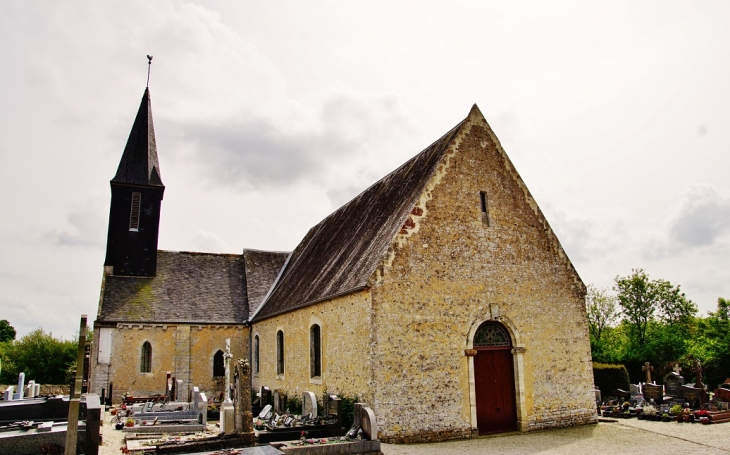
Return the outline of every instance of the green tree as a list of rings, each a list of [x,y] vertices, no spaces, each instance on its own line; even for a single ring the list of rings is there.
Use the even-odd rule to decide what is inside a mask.
[[[590,334],[596,343],[600,343],[602,334],[604,333],[605,329],[613,325],[618,316],[615,297],[608,294],[608,290],[597,288],[590,284],[587,289],[586,300],[586,307],[589,326]]]
[[[55,339],[51,333],[46,333],[40,328],[24,336],[19,341],[4,344],[3,357],[3,367],[0,377],[3,383],[12,383],[16,381],[19,373],[24,372],[27,380],[32,379],[39,383],[56,384],[67,384],[66,372],[69,364],[75,362],[78,342]]]
[[[633,269],[632,274],[626,277],[621,277],[617,276],[615,279],[615,289],[617,293],[618,302],[622,310],[622,314],[631,327],[632,338],[638,347],[645,343],[647,331],[649,323],[655,316],[657,304],[657,291],[650,281],[648,276],[643,269]]]
[[[687,299],[685,295],[681,290],[679,285],[673,286],[670,282],[663,280],[657,280],[650,283],[656,289],[657,309],[660,316],[668,325],[686,325],[690,322],[692,317],[696,315],[697,311],[697,307],[691,300]]]
[[[16,332],[15,328],[10,325],[9,321],[4,319],[0,321],[0,342],[6,342],[14,340],[16,336]]]

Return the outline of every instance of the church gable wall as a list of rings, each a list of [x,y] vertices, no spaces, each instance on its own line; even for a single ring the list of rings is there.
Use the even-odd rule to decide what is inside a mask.
[[[595,420],[590,350],[584,304],[584,287],[535,204],[482,118],[472,114],[464,132],[460,133],[394,242],[388,258],[372,278],[374,343],[374,405],[382,440],[389,442],[412,442],[469,437],[477,434],[470,360],[464,350],[471,347],[469,336],[480,323],[499,314],[518,335],[519,378],[517,382],[518,426],[522,431],[584,423]],[[488,213],[483,216],[479,192],[486,192]]]
[[[252,386],[255,391],[262,386],[269,387],[273,391],[278,390],[289,397],[301,398],[303,391],[312,391],[320,398],[325,391],[366,400],[370,398],[369,385],[371,377],[370,364],[370,295],[368,291],[360,291],[260,321],[254,323],[252,327],[252,339],[259,335],[259,372],[256,372],[255,359],[252,363]],[[319,324],[321,332],[321,376],[312,378],[310,368],[310,329],[313,324]],[[284,375],[277,375],[277,333],[280,329],[284,335]]]
[[[248,328],[241,325],[136,324],[117,324],[112,331],[110,364],[98,364],[98,351],[92,355],[92,377],[91,392],[100,393],[102,388],[108,389],[108,382],[113,382],[112,403],[120,403],[125,393],[135,396],[155,395],[164,393],[167,372],[170,371],[172,376],[183,381],[183,391],[190,391],[196,385],[210,397],[218,397],[224,389],[224,378],[213,378],[213,356],[218,349],[225,351],[225,338],[231,338],[231,352],[234,358],[248,358]],[[146,341],[151,344],[151,367],[149,373],[141,373],[141,361],[142,347]],[[100,327],[95,327],[94,339],[99,339]],[[187,400],[187,396],[183,396],[182,400]]]

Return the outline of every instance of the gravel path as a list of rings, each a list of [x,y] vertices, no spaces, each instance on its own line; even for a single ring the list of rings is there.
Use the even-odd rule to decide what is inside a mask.
[[[636,419],[617,420],[617,422],[522,434],[517,433],[440,443],[403,445],[383,444],[381,449],[385,455],[433,455],[512,454],[630,454],[634,453],[649,454],[689,453],[698,454],[730,454],[730,423],[711,425],[640,421]],[[111,417],[107,414],[102,428],[103,438],[100,455],[119,455],[123,442],[123,432],[114,429],[110,423]]]

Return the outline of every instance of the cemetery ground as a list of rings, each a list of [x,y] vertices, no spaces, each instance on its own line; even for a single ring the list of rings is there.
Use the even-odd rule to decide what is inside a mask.
[[[613,423],[601,422],[595,425],[541,431],[530,433],[512,433],[466,440],[459,440],[437,443],[411,444],[403,445],[381,444],[384,455],[430,455],[507,454],[586,454],[590,453],[613,454],[641,453],[646,454],[686,453],[701,454],[730,454],[730,423],[709,425],[669,422],[640,421],[636,419],[622,419]],[[123,444],[124,432],[113,429],[110,416],[107,412],[102,428],[103,442],[99,449],[99,455],[118,455]]]

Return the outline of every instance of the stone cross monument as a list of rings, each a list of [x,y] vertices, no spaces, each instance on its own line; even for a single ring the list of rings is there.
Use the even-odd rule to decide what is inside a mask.
[[[220,413],[220,427],[224,434],[228,435],[234,433],[234,407],[230,395],[230,366],[232,355],[230,351],[230,340],[229,338],[225,340],[225,347],[226,351],[223,356],[224,360],[225,374],[225,383],[224,400],[221,406]]]
[[[645,362],[644,366],[642,366],[642,371],[646,371],[646,383],[651,383],[651,373],[654,369],[654,367],[650,365],[650,363],[649,362]]]

